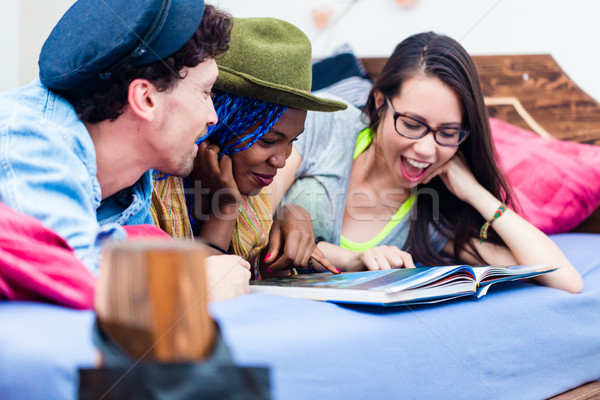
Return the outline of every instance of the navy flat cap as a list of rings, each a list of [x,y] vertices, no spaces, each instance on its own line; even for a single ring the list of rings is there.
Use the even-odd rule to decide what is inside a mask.
[[[111,72],[126,63],[138,66],[149,64],[172,55],[189,41],[199,26],[204,12],[204,0],[78,0],[64,15],[53,29],[42,48],[39,59],[40,78],[43,84],[54,90],[83,92],[88,87],[98,86],[104,80],[110,79]]]

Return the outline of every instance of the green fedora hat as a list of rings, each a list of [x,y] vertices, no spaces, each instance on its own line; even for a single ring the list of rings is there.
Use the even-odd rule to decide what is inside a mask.
[[[234,18],[229,49],[217,61],[219,69],[219,79],[215,85],[215,89],[257,99],[298,109],[329,112],[348,108],[345,103],[315,96],[310,93],[312,78],[312,57],[310,40],[300,29],[290,23],[275,18]]]

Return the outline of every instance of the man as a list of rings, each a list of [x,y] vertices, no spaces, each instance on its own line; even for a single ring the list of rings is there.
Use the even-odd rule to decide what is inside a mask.
[[[44,44],[39,59],[40,77],[27,86],[0,95],[0,201],[17,211],[33,216],[63,237],[92,272],[97,272],[102,244],[109,239],[122,240],[126,235],[122,225],[152,223],[150,208],[152,188],[150,170],[155,169],[174,175],[186,175],[191,172],[197,151],[196,141],[217,119],[211,99],[211,89],[219,75],[214,58],[227,49],[232,18],[200,0],[78,0],[61,18]],[[228,265],[243,270],[247,267],[241,259],[226,258]]]

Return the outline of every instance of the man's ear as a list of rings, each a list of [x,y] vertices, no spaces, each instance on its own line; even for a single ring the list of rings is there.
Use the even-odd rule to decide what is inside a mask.
[[[152,121],[155,116],[157,104],[157,97],[158,91],[152,83],[145,79],[138,78],[133,80],[129,85],[128,90],[128,106],[131,112],[140,118],[147,121]]]

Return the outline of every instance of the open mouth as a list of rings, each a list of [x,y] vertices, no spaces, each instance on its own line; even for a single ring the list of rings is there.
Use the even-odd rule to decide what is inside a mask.
[[[402,175],[404,179],[410,182],[417,182],[421,180],[424,176],[432,164],[419,161],[402,156],[401,165]]]

